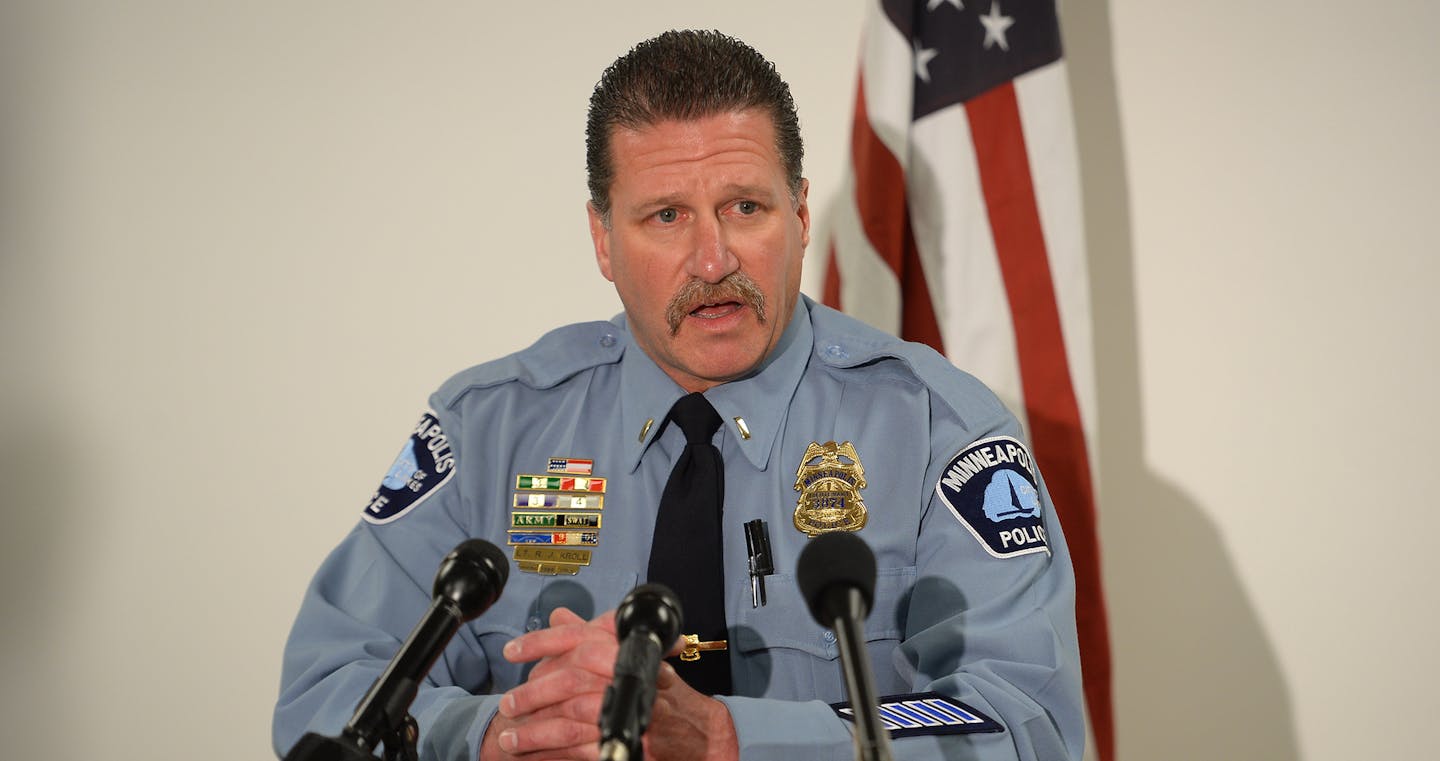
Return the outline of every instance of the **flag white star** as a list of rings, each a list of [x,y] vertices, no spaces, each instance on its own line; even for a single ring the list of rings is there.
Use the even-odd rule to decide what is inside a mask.
[[[952,5],[958,10],[963,10],[964,8],[962,0],[929,0],[927,7],[927,12],[932,12],[943,3],[948,3]]]
[[[924,82],[928,84],[930,81],[930,76],[928,70],[928,63],[938,55],[938,50],[934,49],[922,48],[918,40],[912,40],[914,51],[914,63],[916,75]]]
[[[993,2],[989,14],[980,16],[979,19],[986,29],[985,37],[983,42],[984,48],[988,50],[993,44],[998,44],[1003,51],[1008,51],[1008,43],[1005,34],[1008,29],[1014,22],[1014,18],[1002,15],[998,8],[998,2]]]

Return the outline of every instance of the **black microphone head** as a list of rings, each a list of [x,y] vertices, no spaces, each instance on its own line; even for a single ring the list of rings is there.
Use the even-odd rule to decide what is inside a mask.
[[[623,640],[632,630],[641,629],[651,632],[658,638],[662,648],[668,648],[678,638],[683,620],[681,605],[675,593],[666,586],[656,583],[647,583],[632,589],[621,602],[616,611],[617,638]]]
[[[797,566],[797,581],[811,614],[821,626],[831,627],[844,612],[835,602],[843,598],[832,593],[836,590],[855,589],[861,593],[867,616],[872,604],[876,577],[876,561],[873,553],[866,543],[853,533],[826,533],[811,539],[801,552]]]
[[[457,605],[463,621],[468,621],[479,616],[498,599],[508,579],[509,563],[506,554],[493,544],[482,539],[469,539],[457,546],[442,560],[433,587],[434,596],[447,598]]]

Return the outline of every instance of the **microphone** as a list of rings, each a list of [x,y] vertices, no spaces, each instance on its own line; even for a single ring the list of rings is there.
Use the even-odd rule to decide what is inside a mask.
[[[819,624],[835,631],[839,647],[842,672],[856,724],[856,757],[862,761],[888,761],[892,758],[888,734],[879,720],[873,677],[863,634],[863,622],[868,616],[873,599],[876,580],[876,562],[873,553],[863,540],[851,533],[825,533],[812,539],[801,552],[797,567],[797,581],[811,614]]]
[[[660,661],[677,639],[682,623],[681,605],[674,592],[662,585],[652,583],[636,587],[622,601],[616,611],[617,636],[620,642],[612,683],[605,693],[599,719],[600,737],[600,757],[602,761],[638,761],[643,757],[642,738],[650,720],[654,702]]]
[[[484,613],[499,597],[508,579],[509,565],[506,555],[494,545],[481,539],[470,539],[455,547],[442,561],[434,582],[432,604],[382,673],[359,703],[338,741],[308,732],[286,756],[286,761],[368,758],[379,743],[385,742],[387,758],[391,756],[393,745],[402,740],[413,746],[417,732],[408,712],[419,686],[460,626]]]

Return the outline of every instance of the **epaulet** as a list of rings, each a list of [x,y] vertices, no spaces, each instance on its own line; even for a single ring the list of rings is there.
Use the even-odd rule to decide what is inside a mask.
[[[909,375],[925,386],[955,411],[966,426],[972,421],[980,425],[999,416],[1008,417],[1009,413],[996,395],[977,378],[958,368],[947,359],[925,344],[905,341],[831,308],[811,301],[805,297],[811,313],[816,358],[828,366],[843,370],[893,361],[899,363]]]
[[[438,389],[433,398],[440,405],[450,407],[470,390],[517,382],[536,389],[551,388],[586,370],[619,361],[629,341],[628,333],[616,324],[608,321],[594,321],[563,326],[547,333],[529,347],[509,355],[471,367],[453,376]]]

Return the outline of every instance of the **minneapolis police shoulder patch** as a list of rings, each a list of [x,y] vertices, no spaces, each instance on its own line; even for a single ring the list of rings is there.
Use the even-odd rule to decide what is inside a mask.
[[[936,493],[992,557],[1003,558],[1050,551],[1044,524],[1038,482],[1032,457],[1022,442],[1008,436],[998,436],[975,442],[956,455],[946,467],[936,485]]]
[[[448,438],[434,415],[428,412],[423,415],[386,474],[363,514],[365,520],[374,524],[385,524],[397,519],[421,503],[432,493],[451,478],[455,471],[455,460]]]
[[[996,721],[962,702],[935,692],[880,697],[877,707],[878,718],[893,738],[923,735],[959,734],[1004,732],[1004,727]],[[831,706],[841,718],[854,722],[854,712],[849,703],[838,703]]]

